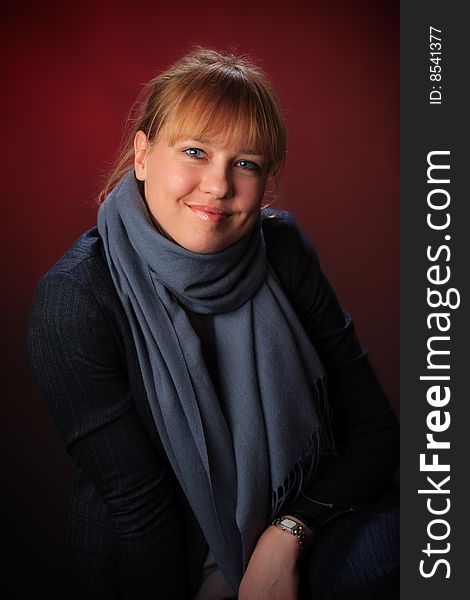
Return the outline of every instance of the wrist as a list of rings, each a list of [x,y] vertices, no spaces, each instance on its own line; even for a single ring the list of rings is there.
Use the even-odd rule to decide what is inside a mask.
[[[292,548],[295,541],[298,556],[304,555],[306,549],[310,547],[315,538],[315,532],[303,521],[297,517],[292,515],[283,515],[271,521],[271,526],[279,531],[284,537],[285,544],[287,543],[287,539],[290,539],[290,544]],[[280,536],[278,539],[282,539]]]
[[[288,567],[290,564],[293,569],[298,562],[302,554],[299,543],[296,537],[287,533],[277,526],[269,525],[263,533],[259,541],[257,548],[263,551],[266,549],[277,556],[281,563]]]

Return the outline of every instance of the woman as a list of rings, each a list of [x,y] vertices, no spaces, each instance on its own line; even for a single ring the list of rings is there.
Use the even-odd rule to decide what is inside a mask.
[[[248,60],[199,48],[150,82],[139,108],[129,140],[104,191],[96,228],[86,231],[38,284],[30,318],[28,346],[31,363],[51,412],[75,464],[65,534],[69,596],[107,598],[283,599],[396,597],[397,526],[396,503],[388,490],[397,461],[397,424],[346,313],[340,307],[311,246],[289,213],[261,207],[268,182],[276,187],[285,152],[285,131],[278,102],[265,74]]]

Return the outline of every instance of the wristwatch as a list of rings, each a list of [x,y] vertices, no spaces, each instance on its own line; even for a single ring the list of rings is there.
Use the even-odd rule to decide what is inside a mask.
[[[300,524],[293,519],[292,518],[283,516],[284,517],[279,517],[273,520],[271,524],[283,530],[288,532],[297,537],[300,547],[300,551],[302,551],[304,547],[305,531],[301,524]]]

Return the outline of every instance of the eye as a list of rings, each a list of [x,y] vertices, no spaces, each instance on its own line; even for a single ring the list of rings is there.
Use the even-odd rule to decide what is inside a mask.
[[[237,164],[242,168],[248,170],[261,170],[259,165],[255,162],[243,159],[239,160]]]
[[[204,158],[205,153],[204,152],[204,151],[198,148],[195,148],[191,147],[184,150],[184,153],[188,156],[192,158],[199,159]]]

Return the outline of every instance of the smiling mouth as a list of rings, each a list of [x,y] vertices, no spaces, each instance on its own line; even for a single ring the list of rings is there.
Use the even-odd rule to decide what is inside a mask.
[[[194,214],[202,220],[214,223],[218,223],[224,221],[231,216],[231,213],[215,208],[202,205],[187,205],[193,212]]]

